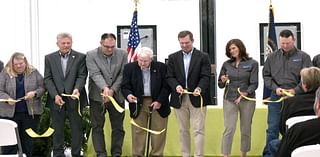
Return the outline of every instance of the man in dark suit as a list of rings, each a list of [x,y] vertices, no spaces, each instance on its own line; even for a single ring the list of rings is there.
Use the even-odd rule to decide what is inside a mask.
[[[1,60],[0,62],[0,72],[3,70],[4,66],[3,62]]]
[[[153,61],[153,52],[150,48],[142,47],[138,55],[138,61],[125,65],[123,73],[123,78],[121,86],[121,89],[124,96],[129,103],[130,115],[136,123],[147,129],[149,112],[150,107],[152,111],[151,118],[151,130],[159,131],[167,127],[168,116],[170,113],[170,107],[168,103],[169,90],[165,79],[166,73],[166,65],[160,62]],[[132,125],[132,156],[134,157],[145,156],[145,149],[147,133],[142,129]],[[163,156],[163,151],[165,146],[166,140],[166,131],[158,135],[151,135],[151,145],[152,149],[149,156]]]
[[[106,157],[107,155],[103,128],[105,123],[105,114],[108,110],[112,131],[111,144],[111,153],[112,157],[121,156],[122,152],[122,147],[125,133],[123,128],[124,112],[121,113],[117,111],[110,101],[107,96],[113,97],[118,103],[118,104],[124,108],[124,99],[120,91],[120,87],[122,79],[122,74],[124,66],[127,62],[127,52],[123,49],[116,48],[116,38],[114,34],[110,33],[104,33],[101,37],[100,46],[88,52],[87,55],[86,62],[89,73],[89,90],[90,112],[90,117],[92,128],[92,140],[95,151],[98,157]]]
[[[193,47],[193,34],[189,31],[181,31],[178,35],[178,39],[180,44],[181,50],[169,55],[168,62],[167,81],[172,90],[171,94],[170,105],[175,108],[175,111],[179,125],[179,138],[182,156],[192,156],[191,152],[190,135],[190,120],[191,118],[194,135],[194,156],[204,156],[205,132],[205,121],[206,109],[205,105],[207,105],[209,101],[209,90],[210,64],[208,55],[198,50]],[[193,93],[190,95],[184,92],[186,90],[187,90]],[[201,104],[200,95],[203,97],[203,104]]]
[[[87,72],[85,61],[85,55],[76,51],[72,50],[72,36],[68,33],[61,33],[57,35],[57,45],[59,50],[45,56],[45,65],[44,80],[46,88],[48,91],[48,104],[51,110],[51,113],[54,132],[53,137],[53,157],[59,157],[64,156],[64,131],[65,119],[67,115],[70,122],[72,142],[71,141],[72,155],[74,157],[79,157],[80,154],[83,136],[82,125],[82,119],[79,111],[87,102],[86,92],[84,87],[86,82]],[[63,97],[62,93],[76,95],[71,97]],[[84,102],[79,106],[76,97],[80,97],[80,102]]]

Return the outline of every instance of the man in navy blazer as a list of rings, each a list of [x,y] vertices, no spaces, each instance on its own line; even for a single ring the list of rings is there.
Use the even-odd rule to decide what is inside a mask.
[[[170,113],[170,107],[168,103],[169,89],[166,82],[165,78],[166,74],[166,65],[160,62],[154,61],[152,60],[153,56],[153,52],[150,48],[142,47],[138,55],[138,61],[125,65],[123,73],[123,81],[122,79],[121,89],[124,96],[129,103],[130,115],[134,120],[137,123],[141,126],[147,128],[148,122],[148,118],[149,108],[153,109],[152,110],[151,119],[151,130],[159,131],[167,127],[168,116]],[[132,156],[136,157],[145,155],[145,147],[147,132],[135,126],[132,126]],[[163,151],[165,146],[166,140],[166,132],[164,132],[159,135],[151,135],[151,145],[152,149],[149,156],[163,156]]]
[[[85,86],[87,75],[87,70],[85,62],[85,55],[76,51],[72,50],[72,36],[68,33],[61,33],[57,35],[57,45],[59,50],[45,56],[45,65],[44,80],[45,86],[48,92],[47,102],[51,110],[51,113],[54,132],[53,137],[53,157],[59,157],[64,156],[64,137],[65,119],[67,116],[70,122],[72,142],[71,143],[71,152],[73,157],[80,157],[83,136],[82,125],[82,119],[79,112],[83,106],[87,104],[87,97],[84,86]],[[62,94],[71,94],[80,97],[80,106],[78,106],[78,100],[74,97],[63,97]]]
[[[205,105],[207,105],[209,101],[209,92],[210,64],[208,55],[200,51],[193,47],[193,34],[189,31],[181,31],[178,35],[178,39],[180,44],[181,50],[169,55],[168,62],[167,81],[172,91],[171,93],[170,106],[174,107],[179,125],[179,138],[182,156],[191,156],[190,131],[190,120],[191,118],[194,135],[194,156],[204,156],[205,124],[205,120],[206,110]],[[200,95],[203,97],[203,104],[201,104]],[[192,94],[188,94],[184,91],[186,90],[193,93]]]

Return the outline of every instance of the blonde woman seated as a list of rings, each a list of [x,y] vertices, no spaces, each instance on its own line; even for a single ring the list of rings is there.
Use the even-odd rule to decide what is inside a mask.
[[[283,137],[280,144],[279,148],[275,157],[291,157],[291,153],[297,148],[304,146],[316,144],[320,144],[320,122],[319,124],[320,118],[320,87],[316,92],[314,107],[314,111],[318,118],[313,119],[298,123],[292,126],[288,131]],[[308,157],[308,155],[305,156]]]
[[[285,100],[281,114],[280,125],[279,123],[280,129],[280,131],[284,137],[285,137],[288,132],[286,130],[285,121],[291,117],[298,116],[311,115],[315,115],[314,106],[315,102],[316,92],[318,88],[320,85],[320,69],[316,67],[307,67],[309,68],[304,68],[300,71],[302,88],[303,88],[303,93],[298,94]],[[281,140],[277,139],[276,139],[269,142],[268,147],[270,149],[266,150],[267,152],[273,156],[275,156],[280,144]],[[284,151],[283,149],[282,152]]]
[[[279,127],[280,125],[280,132],[283,136],[284,135],[286,130],[286,123],[285,125],[286,120],[292,117],[298,116],[311,115],[315,115],[313,108],[314,100],[316,91],[320,85],[320,69],[316,67],[308,67],[310,68],[305,68],[300,71],[302,87],[304,92],[293,97],[286,99],[284,102],[283,108],[281,112],[280,122]]]

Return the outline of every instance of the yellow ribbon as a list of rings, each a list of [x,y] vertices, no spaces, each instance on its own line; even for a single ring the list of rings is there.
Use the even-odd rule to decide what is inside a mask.
[[[256,101],[264,103],[277,103],[282,101],[286,98],[284,96],[279,99],[274,101],[267,99],[262,99],[262,100],[260,99],[252,98],[245,96],[240,92],[240,88],[237,89],[239,94],[244,98],[247,100],[252,101]],[[283,92],[286,96],[291,97],[295,96],[294,95],[284,90],[283,91]]]
[[[286,96],[293,97],[295,95],[285,90],[282,90],[282,91]]]
[[[53,130],[50,126],[42,135],[40,135],[36,133],[30,128],[25,130],[28,135],[33,138],[39,138],[48,137],[52,135],[54,131],[54,128]]]
[[[200,93],[199,97],[200,95],[200,109],[202,113],[203,110],[203,99]],[[184,89],[182,94],[194,94],[186,89]]]
[[[135,124],[135,122],[132,118],[130,121],[131,124],[141,129],[156,135],[158,135],[164,132],[166,129],[162,129],[161,131],[156,131],[139,126],[136,122]]]
[[[21,101],[21,100],[7,99],[0,99],[0,102],[14,102],[15,103]]]
[[[21,97],[21,98],[15,100],[11,99],[0,99],[0,102],[5,102],[5,103],[9,102],[13,102],[16,103],[21,101],[25,99],[25,97]],[[33,110],[33,106],[31,106],[31,113],[33,119],[34,117]],[[31,105],[33,105],[33,98],[32,101]]]
[[[77,99],[78,101],[78,113],[81,117],[82,115],[80,109],[80,99],[78,95],[66,94],[62,93],[61,95],[67,97],[73,97]]]
[[[111,102],[117,111],[121,113],[125,111],[124,110],[116,101],[113,97],[109,96],[106,97],[111,101]],[[102,92],[100,95],[103,96],[104,96]]]

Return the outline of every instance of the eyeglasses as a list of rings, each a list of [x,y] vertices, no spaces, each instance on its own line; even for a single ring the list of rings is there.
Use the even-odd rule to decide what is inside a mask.
[[[115,48],[114,44],[113,46],[103,45],[102,46],[107,49],[111,49]]]

